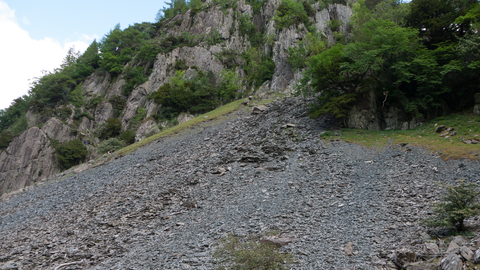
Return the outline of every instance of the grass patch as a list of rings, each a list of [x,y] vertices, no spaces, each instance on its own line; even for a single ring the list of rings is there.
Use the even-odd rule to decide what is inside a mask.
[[[388,144],[397,144],[406,143],[417,146],[425,147],[441,155],[443,159],[458,159],[462,158],[473,159],[480,159],[480,144],[465,144],[463,140],[469,140],[480,139],[480,117],[469,113],[455,114],[437,118],[428,123],[414,129],[405,130],[376,131],[353,129],[342,129],[341,136],[336,138],[349,142],[360,144],[368,147],[372,147],[382,149]],[[456,135],[447,137],[440,137],[439,133],[435,133],[435,127],[442,124],[448,127],[453,127]],[[333,139],[331,134],[321,136],[326,139]]]
[[[236,100],[238,101],[231,102],[208,113],[203,114],[188,121],[179,125],[173,127],[151,136],[139,142],[130,145],[117,151],[116,154],[121,155],[125,155],[133,151],[158,139],[180,133],[192,127],[204,122],[220,117],[237,110],[240,106],[244,100]]]
[[[254,237],[243,238],[232,235],[230,236],[221,240],[214,256],[220,266],[215,269],[260,269],[264,270],[277,269],[289,269],[288,265],[294,262],[293,255],[286,253],[280,253],[278,249],[273,244],[267,243],[261,243],[259,239]]]

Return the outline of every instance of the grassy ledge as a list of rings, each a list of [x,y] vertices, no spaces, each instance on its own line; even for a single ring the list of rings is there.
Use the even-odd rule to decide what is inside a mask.
[[[456,114],[437,118],[432,121],[414,129],[405,130],[376,131],[353,129],[342,129],[339,136],[334,136],[334,132],[328,131],[320,136],[325,139],[337,139],[379,149],[383,148],[388,144],[397,144],[406,143],[416,146],[425,147],[441,155],[444,160],[451,159],[480,159],[480,144],[467,144],[463,141],[474,140],[480,140],[480,116],[476,116],[470,113],[464,113],[462,114]],[[448,127],[454,128],[456,135],[441,137],[439,133],[435,133],[435,128],[442,124]]]
[[[165,130],[161,132],[144,139],[144,140],[135,143],[121,149],[115,152],[115,155],[125,155],[133,151],[158,139],[182,132],[188,129],[201,123],[215,119],[228,114],[232,112],[237,110],[240,106],[244,100],[238,100],[220,107],[210,112],[203,114],[181,124],[171,128]]]

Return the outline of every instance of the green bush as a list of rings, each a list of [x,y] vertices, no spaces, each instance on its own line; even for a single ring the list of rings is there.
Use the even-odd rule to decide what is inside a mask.
[[[102,96],[97,96],[93,98],[88,102],[88,104],[86,106],[87,109],[95,109],[99,103],[100,104],[104,99],[104,97]]]
[[[176,61],[174,65],[174,69],[177,70],[187,70],[189,67],[186,63],[185,59],[180,59]]]
[[[334,32],[338,31],[343,24],[344,24],[341,20],[333,19],[328,22],[327,21],[327,25],[331,28],[331,30]]]
[[[276,28],[280,30],[287,28],[292,25],[298,25],[302,23],[308,28],[310,24],[307,13],[304,8],[303,3],[298,1],[292,0],[282,0],[281,4],[275,12],[274,19]]]
[[[80,118],[85,117],[92,121],[94,121],[94,118],[89,114],[87,113],[89,112],[83,111],[85,112],[77,113],[79,114],[75,113],[74,118],[75,120],[82,119]]]
[[[63,120],[64,120],[70,117],[72,113],[72,110],[70,108],[66,107],[61,107],[56,110],[57,115]]]
[[[233,69],[238,66],[238,62],[237,62],[239,57],[236,52],[232,49],[225,49],[218,53],[213,54],[229,69]]]
[[[220,81],[218,87],[220,96],[226,101],[228,102],[235,99],[241,89],[240,79],[236,72],[235,72],[231,70],[225,71],[227,70],[222,70],[220,74]]]
[[[114,117],[118,117],[126,106],[126,100],[120,96],[112,96],[109,100],[109,101],[112,105],[114,112]]]
[[[135,142],[135,138],[136,136],[134,131],[132,130],[126,130],[126,131],[121,134],[120,133],[119,139],[125,142],[126,145],[129,145]]]
[[[101,131],[100,138],[105,139],[112,138],[110,137],[115,137],[119,135],[122,127],[121,122],[118,118],[109,118],[103,127]]]
[[[135,116],[132,120],[132,124],[133,126],[137,126],[142,122],[140,121],[144,120],[147,114],[147,110],[144,108],[138,108]]]
[[[218,99],[218,90],[215,84],[215,77],[211,71],[206,74],[202,72],[198,72],[194,78],[190,79],[184,78],[185,71],[176,71],[174,76],[170,78],[170,83],[164,84],[155,92],[149,97],[153,99],[158,103],[162,105],[161,114],[165,116],[166,119],[170,119],[182,112],[188,111],[192,113],[199,113],[208,111],[214,109],[219,104]]]
[[[260,239],[252,238],[243,239],[232,235],[227,238],[222,239],[214,255],[217,260],[217,263],[221,265],[218,269],[227,269],[225,266],[228,266],[228,269],[252,269],[273,270],[289,269],[287,266],[293,262],[293,256],[289,254],[280,253],[275,245],[268,243],[263,243],[258,240]]]
[[[103,154],[108,152],[111,151],[115,151],[124,147],[125,146],[125,142],[116,138],[110,138],[99,143],[97,149],[99,152]]]
[[[222,36],[221,38],[220,34],[216,28],[215,28],[210,31],[210,32],[206,37],[205,39],[208,45],[214,45],[220,43],[222,40]]]
[[[87,147],[78,139],[73,140],[62,143],[58,143],[57,141],[53,141],[52,144],[55,149],[57,155],[57,159],[61,168],[65,169],[69,169],[71,167],[80,163],[85,159],[88,154]]]
[[[247,15],[241,15],[239,19],[239,30],[240,34],[242,37],[246,35],[247,35],[250,42],[253,47],[257,47],[261,45],[263,43],[264,35],[263,31],[257,31],[257,29],[250,19],[251,18]]]
[[[144,75],[144,72],[143,67],[127,67],[125,70],[125,76],[124,76],[126,83],[122,91],[122,94],[126,97],[128,97],[132,92],[135,87],[142,84],[148,80],[148,76]]]
[[[253,14],[254,16],[260,14],[261,9],[266,1],[267,0],[246,0],[245,3],[251,5],[253,10]]]
[[[266,81],[272,79],[274,72],[275,68],[275,64],[272,58],[270,58],[261,55],[259,49],[255,48],[251,48],[241,55],[245,61],[243,67],[246,73],[245,79],[248,86],[253,86],[258,87],[262,85]]]
[[[10,143],[13,139],[13,134],[12,132],[8,130],[5,130],[0,133],[0,150],[6,149]]]
[[[464,180],[460,180],[458,185],[442,185],[446,190],[446,194],[442,197],[442,201],[434,204],[434,211],[436,215],[429,219],[424,220],[424,224],[433,227],[455,227],[459,231],[465,231],[464,220],[480,214],[480,206],[477,202],[479,193],[477,184],[473,183],[466,184]]]

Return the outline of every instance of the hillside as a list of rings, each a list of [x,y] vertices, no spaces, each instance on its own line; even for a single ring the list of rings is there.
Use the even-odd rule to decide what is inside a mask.
[[[253,93],[259,94],[266,91],[283,92],[292,92],[300,73],[288,65],[286,50],[307,34],[300,21],[282,29],[276,28],[273,18],[280,1],[269,1],[246,3],[242,1],[206,2],[195,8],[186,10],[173,6],[165,11],[169,18],[159,18],[159,22],[135,24],[123,30],[116,26],[100,42],[94,41],[82,56],[71,49],[60,68],[39,78],[33,85],[29,96],[20,97],[0,115],[0,193],[11,192],[32,184],[39,183],[76,164],[94,159],[109,151],[115,150],[187,120],[200,113],[209,111],[220,105]],[[325,23],[333,16],[348,23],[352,7],[338,4],[317,6],[315,14],[310,14],[310,18],[329,36],[332,32]]]
[[[242,108],[223,120],[208,121],[182,133],[161,139],[104,165],[40,185],[0,203],[0,269],[50,269],[68,263],[75,263],[67,269],[217,269],[222,261],[214,256],[223,240],[233,233],[239,237],[259,237],[273,235],[283,235],[294,241],[280,249],[295,257],[290,269],[392,269],[391,257],[401,248],[408,248],[414,251],[423,264],[432,257],[424,249],[425,243],[431,243],[428,230],[418,222],[431,214],[431,201],[438,199],[440,188],[431,181],[452,183],[459,178],[477,182],[480,164],[472,161],[445,161],[421,148],[392,145],[377,150],[339,141],[327,142],[318,139],[320,132],[332,125],[327,119],[313,120],[307,117],[302,98],[289,98],[269,105],[267,111],[256,115]],[[472,229],[479,225],[477,219],[471,219],[466,224]],[[352,256],[345,255],[349,242],[353,244]],[[447,247],[440,245],[442,252]]]
[[[477,217],[465,220],[470,235],[447,238],[448,229],[427,229],[421,221],[433,215],[432,202],[440,201],[443,186],[464,181],[477,184],[480,173],[479,155],[480,135],[480,4],[476,1],[414,0],[409,3],[395,0],[330,0],[308,1],[284,0],[173,0],[166,9],[160,10],[155,23],[138,23],[122,30],[118,24],[99,41],[94,41],[83,54],[71,50],[59,68],[35,80],[28,95],[16,99],[9,108],[0,112],[0,269],[229,269],[237,256],[252,257],[255,265],[266,263],[255,260],[277,258],[277,268],[311,269],[436,269],[443,257],[458,268],[474,269],[480,261]],[[243,253],[242,246],[259,247],[273,240],[282,247]]]
[[[159,13],[155,23],[138,23],[122,30],[118,24],[99,41],[94,41],[82,55],[71,49],[59,68],[37,79],[33,84],[29,95],[16,99],[8,109],[0,111],[0,194],[43,182],[58,173],[80,163],[94,160],[104,154],[121,148],[236,99],[268,92],[283,94],[297,93],[318,97],[309,103],[311,116],[333,115],[346,127],[376,130],[405,129],[418,127],[434,117],[467,110],[480,113],[480,105],[475,105],[474,95],[480,91],[478,76],[480,56],[478,49],[478,22],[480,18],[480,8],[477,1],[416,0],[408,3],[392,0],[369,0],[355,1],[333,0],[311,1],[276,0],[250,1],[221,0],[215,1],[193,1],[175,0]],[[438,5],[436,10],[424,8]]]

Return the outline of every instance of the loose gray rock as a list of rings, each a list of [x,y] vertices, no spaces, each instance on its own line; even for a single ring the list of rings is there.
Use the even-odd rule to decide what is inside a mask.
[[[441,270],[462,270],[463,266],[463,263],[459,256],[454,253],[450,253],[449,255],[442,260],[439,266]]]
[[[402,249],[396,251],[394,255],[393,261],[395,264],[396,265],[401,268],[405,268],[411,263],[415,262],[416,260],[416,253],[411,250],[406,248],[402,248]]]

